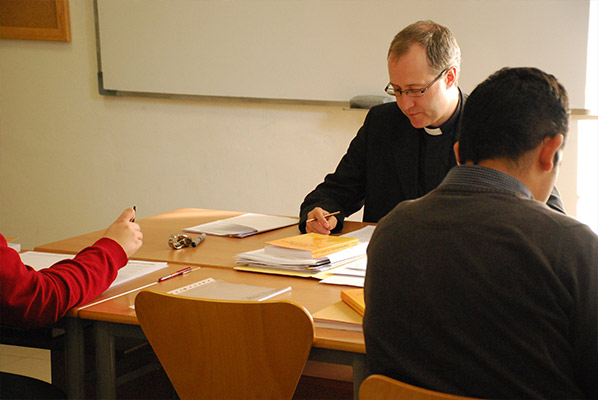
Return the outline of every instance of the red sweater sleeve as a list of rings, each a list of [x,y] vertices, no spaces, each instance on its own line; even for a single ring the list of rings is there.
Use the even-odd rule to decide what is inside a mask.
[[[100,239],[91,246],[84,249],[72,259],[59,262],[48,268],[36,271],[22,262],[17,252],[7,246],[6,239],[0,234],[0,324],[22,327],[39,327],[51,324],[65,315],[69,309],[93,299],[106,290],[116,277],[119,269],[127,264],[127,256],[121,246],[111,239],[105,238]]]

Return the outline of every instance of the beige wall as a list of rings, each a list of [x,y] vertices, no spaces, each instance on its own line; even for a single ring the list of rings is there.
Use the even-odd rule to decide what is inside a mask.
[[[182,100],[103,97],[98,94],[92,0],[70,1],[72,43],[14,40],[0,40],[0,232],[9,237],[18,237],[24,248],[103,228],[109,224],[124,208],[136,204],[140,218],[181,207],[209,208],[296,215],[302,198],[335,166],[365,117],[365,111],[347,111],[337,107],[263,104]],[[575,187],[561,186],[571,200],[575,198]],[[568,184],[575,181],[574,174],[565,179]]]
[[[333,169],[365,116],[364,111],[344,111],[338,107],[301,106],[106,97],[98,95],[92,0],[70,1],[72,43],[13,40],[0,40],[0,230],[5,236],[18,237],[25,248],[105,227],[126,207],[136,204],[140,218],[180,207],[215,208],[296,215],[301,199],[329,170]]]

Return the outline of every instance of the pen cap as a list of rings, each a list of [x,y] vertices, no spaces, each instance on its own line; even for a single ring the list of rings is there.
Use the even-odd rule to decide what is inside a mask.
[[[192,243],[192,247],[196,247],[197,246],[206,238],[206,234],[205,233],[201,233]]]

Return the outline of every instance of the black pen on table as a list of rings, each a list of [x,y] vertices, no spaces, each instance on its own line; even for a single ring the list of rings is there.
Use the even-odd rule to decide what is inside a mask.
[[[191,267],[187,267],[185,268],[180,270],[162,277],[158,279],[158,282],[162,282],[172,278],[186,274],[192,271],[192,269]]]
[[[329,213],[324,215],[323,217],[326,218],[340,214],[340,211],[334,211],[336,212]],[[312,222],[317,220],[317,218],[311,218],[307,220],[306,219],[306,223]]]

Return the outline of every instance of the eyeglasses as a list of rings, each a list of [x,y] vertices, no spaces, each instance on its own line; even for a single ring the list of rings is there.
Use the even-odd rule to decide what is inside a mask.
[[[405,90],[395,89],[390,82],[384,89],[386,93],[392,96],[399,97],[403,94],[409,97],[413,97],[415,98],[423,96],[425,92],[437,82],[451,67],[448,67],[441,72],[432,82],[422,89],[411,89]]]

